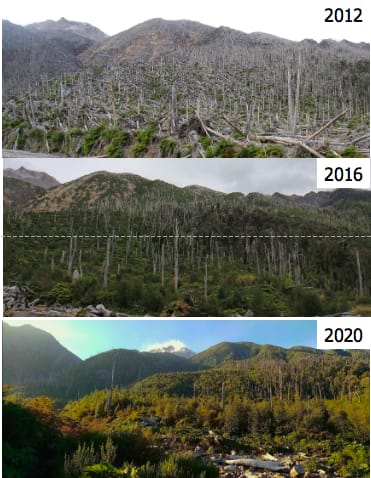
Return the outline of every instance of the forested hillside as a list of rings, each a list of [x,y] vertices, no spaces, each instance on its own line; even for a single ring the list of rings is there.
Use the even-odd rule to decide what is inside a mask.
[[[265,196],[255,193],[246,196],[240,193],[224,194],[196,186],[181,188],[159,181],[150,181],[135,175],[98,172],[51,189],[24,205],[4,204],[4,281],[6,285],[16,284],[30,288],[29,301],[37,297],[45,304],[70,304],[83,307],[100,303],[131,315],[218,315],[253,314],[257,316],[309,316],[348,311],[353,306],[358,313],[367,315],[370,293],[371,250],[370,245],[371,204],[369,191],[357,191],[310,194],[303,197]]]
[[[122,476],[134,478],[221,478],[231,471],[237,476],[265,476],[262,469],[276,469],[275,477],[286,477],[293,469],[314,478],[364,478],[369,472],[369,353],[365,351],[322,351],[299,346],[288,349],[271,345],[260,345],[249,342],[218,344],[197,355],[213,357],[218,350],[218,361],[223,365],[198,371],[155,373],[129,386],[122,387],[122,373],[129,366],[117,357],[125,353],[134,370],[142,360],[141,354],[133,351],[114,351],[98,355],[85,361],[91,371],[84,378],[79,374],[81,389],[90,382],[90,389],[94,390],[91,379],[106,370],[110,376],[108,386],[96,383],[95,391],[67,404],[65,396],[54,396],[58,402],[46,396],[29,397],[25,391],[15,388],[12,380],[6,385],[3,406],[5,437],[4,469],[6,473],[16,473],[20,477],[111,477]],[[243,349],[251,357],[240,360],[231,360],[231,351],[240,356]],[[170,354],[164,352],[162,360],[170,362]],[[6,352],[3,359],[6,367],[10,358]],[[193,360],[182,359],[192,365],[197,356]],[[77,371],[84,364],[76,364]]]
[[[248,34],[225,27],[215,28],[195,22],[153,19],[109,38],[82,44],[80,54],[71,50],[71,41],[64,30],[56,37],[56,26],[44,22],[42,27],[24,28],[6,23],[3,29],[3,45],[5,92],[3,115],[3,147],[45,153],[60,153],[68,156],[151,157],[262,157],[337,156],[353,157],[367,155],[369,150],[369,44],[324,40],[319,43],[309,39],[295,42],[257,32]],[[30,66],[23,58],[25,49],[44,43],[47,60]],[[57,63],[59,51],[52,48],[64,48],[66,67]],[[32,42],[26,42],[29,35],[36,37]],[[17,42],[24,36],[26,45]],[[26,73],[32,67],[31,75]]]

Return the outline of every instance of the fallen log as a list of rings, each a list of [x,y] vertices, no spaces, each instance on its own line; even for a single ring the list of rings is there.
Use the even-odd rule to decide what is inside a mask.
[[[250,467],[270,470],[271,471],[282,471],[287,469],[287,466],[282,463],[278,462],[269,461],[252,459],[246,458],[240,458],[236,459],[227,459],[224,461],[228,464],[240,465]]]
[[[320,158],[324,158],[324,156],[302,141],[286,137],[269,136],[259,135],[250,135],[250,140],[260,142],[270,142],[279,144],[283,144],[289,146],[297,146],[301,147],[309,152],[314,156]],[[250,143],[240,141],[222,134],[205,125],[204,127],[207,131],[216,136],[220,137],[238,145],[242,147],[246,147]]]
[[[348,110],[345,110],[339,114],[335,117],[329,121],[323,126],[311,135],[306,138],[309,140],[310,140],[317,136],[324,130],[327,128],[341,117],[346,114]]]

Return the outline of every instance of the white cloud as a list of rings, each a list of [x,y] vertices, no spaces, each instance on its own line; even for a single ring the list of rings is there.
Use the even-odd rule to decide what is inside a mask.
[[[147,346],[143,349],[143,351],[147,351],[156,350],[160,349],[160,350],[172,347],[174,352],[178,351],[184,348],[188,348],[186,344],[185,344],[181,341],[177,339],[173,339],[166,341],[152,344]]]

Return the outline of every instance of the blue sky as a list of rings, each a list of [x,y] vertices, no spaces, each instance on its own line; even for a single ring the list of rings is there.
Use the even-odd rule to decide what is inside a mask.
[[[134,320],[75,320],[36,320],[7,320],[8,324],[15,326],[30,324],[51,333],[62,345],[75,354],[83,359],[111,349],[118,348],[145,350],[170,341],[180,341],[195,352],[199,352],[211,346],[224,341],[236,342],[241,341],[248,341],[260,344],[271,344],[286,347],[301,345],[316,347],[316,320],[235,320],[231,319],[225,320]]]

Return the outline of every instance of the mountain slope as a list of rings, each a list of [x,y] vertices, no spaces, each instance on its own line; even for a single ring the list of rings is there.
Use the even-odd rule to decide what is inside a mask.
[[[197,370],[202,367],[197,364],[192,362],[185,358],[170,353],[142,352],[135,350],[116,349],[99,354],[84,361],[75,371],[71,385],[71,389],[79,390],[81,394],[87,394],[97,388],[102,389],[111,387],[112,371],[114,365],[114,386],[126,386],[132,384],[157,373],[162,373],[188,371]]]
[[[248,342],[231,343],[229,342],[223,342],[214,346],[193,356],[191,360],[199,364],[210,367],[215,367],[220,365],[224,362],[232,360],[243,360],[257,355],[260,351],[261,347],[256,344]]]
[[[76,71],[79,67],[80,63],[75,54],[71,52],[68,48],[36,31],[31,31],[26,28],[13,24],[9,21],[3,20],[2,27],[2,52],[3,64],[2,75],[3,81],[3,95],[6,96],[16,93],[32,84],[50,76]]]
[[[144,62],[151,61],[163,55],[167,55],[173,52],[178,48],[187,48],[200,42],[213,28],[200,23],[186,20],[174,21],[169,21],[159,18],[149,20],[107,39],[99,44],[92,47],[81,55],[81,60],[86,64],[105,64],[118,61]]]
[[[35,393],[40,394],[53,384],[60,390],[67,375],[81,363],[81,359],[69,351],[58,342],[51,334],[31,326],[27,325],[15,327],[3,322],[3,383],[24,387],[30,393]]]
[[[3,180],[3,203],[8,205],[11,203],[18,204],[22,204],[37,197],[42,195],[44,191],[44,188],[32,184],[23,180],[12,177],[7,177],[5,176]]]
[[[112,370],[114,366],[114,386],[127,386],[154,374],[162,372],[191,371],[198,370],[203,367],[185,358],[171,353],[141,352],[136,350],[116,349],[93,356],[83,361],[59,344],[53,336],[48,333],[29,325],[15,327],[3,322],[3,383],[20,386],[29,394],[35,394],[48,393],[55,397],[64,398],[74,398],[79,394],[84,395],[98,389],[110,388],[112,378]]]
[[[16,170],[9,168],[5,168],[3,171],[3,177],[15,178],[39,187],[43,189],[48,189],[59,185],[60,183],[55,178],[51,176],[46,173],[32,170],[28,170],[27,168],[21,167]]]
[[[95,172],[61,185],[46,193],[34,202],[29,204],[29,210],[35,212],[60,211],[64,209],[85,207],[94,208],[99,204],[116,209],[122,208],[127,201],[134,200],[147,201],[155,198],[173,200],[184,202],[198,196],[202,198],[215,198],[223,194],[205,188],[189,187],[181,188],[160,180],[150,180],[135,174],[125,173],[112,173],[104,171]]]
[[[57,21],[47,20],[43,22],[34,23],[26,26],[28,27],[25,27],[31,31],[37,31],[47,33],[51,35],[55,34],[56,36],[63,32],[67,34],[72,35],[74,39],[76,35],[90,40],[93,42],[97,42],[105,40],[108,36],[103,32],[97,28],[88,23],[77,22],[68,20],[62,17]]]

